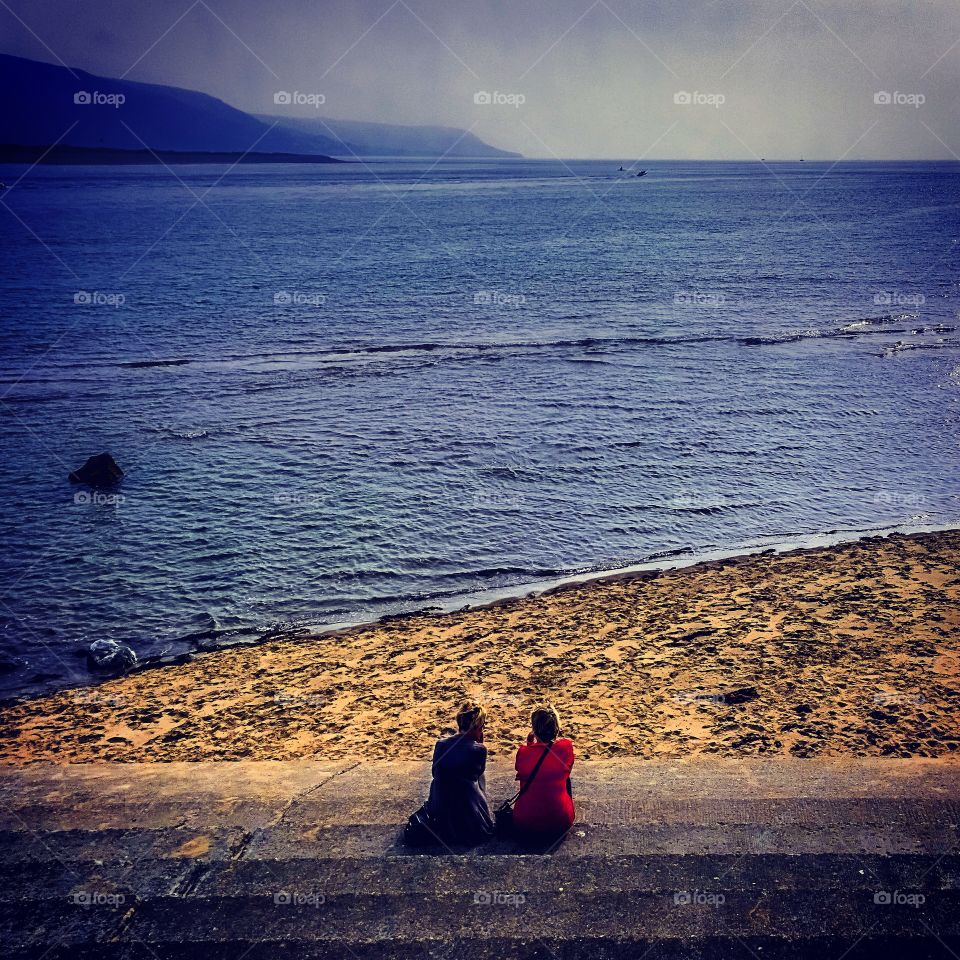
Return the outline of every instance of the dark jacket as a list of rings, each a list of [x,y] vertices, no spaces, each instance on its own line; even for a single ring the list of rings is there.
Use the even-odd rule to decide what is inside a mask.
[[[485,793],[484,775],[487,753],[486,747],[467,735],[458,734],[437,742],[434,752],[432,770],[433,775],[428,802],[428,809],[435,828],[445,842],[454,845],[473,845],[484,841],[492,835],[494,826]]]

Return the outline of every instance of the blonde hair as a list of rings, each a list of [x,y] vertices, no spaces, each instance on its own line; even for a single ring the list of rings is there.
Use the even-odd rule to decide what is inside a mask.
[[[464,700],[458,708],[456,718],[458,729],[461,733],[469,733],[484,727],[486,720],[486,710],[479,702],[472,700]]]
[[[559,715],[555,708],[548,702],[535,708],[531,715],[531,724],[534,734],[540,742],[551,742],[559,737],[561,727]]]

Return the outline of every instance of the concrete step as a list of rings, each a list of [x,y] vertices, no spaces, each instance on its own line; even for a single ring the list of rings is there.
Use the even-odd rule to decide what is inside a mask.
[[[345,957],[552,958],[729,957],[940,957],[960,950],[960,764],[902,761],[834,762],[742,762],[582,764],[576,780],[578,823],[560,846],[537,855],[499,839],[474,851],[409,851],[398,842],[402,823],[424,796],[428,773],[425,764],[225,764],[111,765],[0,771],[0,943],[14,960],[66,957],[169,958]],[[490,769],[490,792],[510,790],[513,770],[497,762]]]
[[[742,892],[717,889],[652,892],[584,891],[573,885],[559,893],[459,889],[445,895],[394,894],[325,896],[310,890],[285,892],[277,896],[165,897],[142,901],[82,905],[65,901],[29,900],[0,904],[0,933],[7,948],[31,948],[40,944],[67,944],[113,941],[151,944],[225,942],[239,943],[328,941],[345,945],[480,941],[492,938],[521,941],[540,939],[574,940],[587,934],[591,939],[678,940],[693,938],[774,938],[794,943],[825,935],[852,942],[866,935],[896,937],[960,936],[960,892],[928,890],[921,905],[890,905],[876,902],[871,891],[835,891],[825,897],[821,891],[799,890]]]
[[[327,896],[405,894],[441,896],[469,881],[476,889],[555,892],[569,890],[649,893],[710,887],[726,891],[789,890],[818,890],[829,896],[838,891],[878,891],[891,890],[960,891],[960,856],[946,856],[932,862],[928,856],[849,856],[820,854],[785,857],[781,855],[651,856],[585,856],[572,863],[552,856],[496,855],[481,857],[445,856],[416,856],[381,859],[326,858],[322,859],[200,861],[180,859],[59,863],[56,859],[18,863],[15,870],[16,884],[0,884],[0,901],[63,900],[80,891],[121,892],[127,900],[141,900],[187,894],[195,897],[272,896],[279,891],[318,891]],[[383,885],[384,874],[389,873],[389,885]]]
[[[312,823],[281,823],[271,827],[175,827],[151,829],[61,830],[0,831],[0,866],[47,860],[62,863],[156,859],[226,860],[235,858],[241,849],[243,858],[268,860],[373,859],[435,855],[464,851],[431,847],[427,852],[409,850],[401,844],[401,824],[319,826]],[[914,824],[859,825],[825,818],[818,826],[782,825],[763,820],[750,824],[692,824],[604,825],[578,821],[563,842],[548,852],[557,860],[574,861],[587,856],[641,856],[674,855],[723,856],[761,854],[800,856],[825,853],[872,856],[908,855],[960,849],[960,830],[954,824],[925,818],[919,814]],[[470,852],[475,859],[527,851],[517,844],[495,840]]]
[[[112,942],[95,945],[57,945],[50,947],[14,948],[4,954],[11,960],[384,960],[584,960],[798,960],[949,960],[959,954],[960,937],[919,938],[869,935],[855,940],[824,936],[790,942],[771,937],[695,937],[678,940],[612,939],[583,936],[572,939],[512,939],[491,937],[480,940],[453,939],[434,942],[357,943],[343,944],[331,941],[226,941],[153,944]]]

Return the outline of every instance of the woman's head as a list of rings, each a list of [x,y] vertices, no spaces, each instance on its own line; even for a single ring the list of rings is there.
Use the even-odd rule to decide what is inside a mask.
[[[531,724],[535,737],[542,742],[548,742],[558,739],[560,732],[560,719],[556,710],[550,703],[539,706],[533,710],[531,717]]]
[[[467,700],[462,702],[458,709],[456,717],[459,733],[471,733],[482,732],[486,719],[486,712],[483,706],[474,700]]]

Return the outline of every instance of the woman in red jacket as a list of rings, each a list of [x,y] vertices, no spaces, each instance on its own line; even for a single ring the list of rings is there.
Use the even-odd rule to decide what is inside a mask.
[[[574,760],[573,743],[568,739],[558,739],[561,731],[559,717],[553,706],[545,705],[534,710],[531,717],[532,733],[528,736],[527,743],[518,749],[515,766],[522,791],[513,808],[513,828],[517,834],[543,839],[563,836],[574,823],[574,807],[570,782],[570,775]]]

